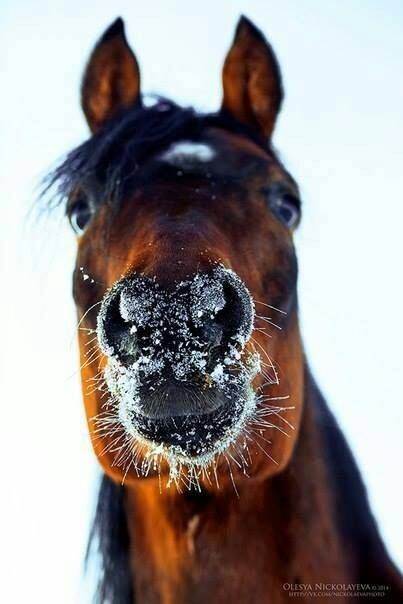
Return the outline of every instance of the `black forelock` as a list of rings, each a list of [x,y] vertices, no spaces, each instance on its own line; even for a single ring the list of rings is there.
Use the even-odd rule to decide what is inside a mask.
[[[58,204],[62,202],[75,192],[84,182],[96,182],[102,191],[102,198],[112,203],[119,202],[141,173],[141,168],[149,159],[163,151],[174,142],[183,139],[197,141],[201,139],[206,129],[214,127],[245,136],[267,150],[267,144],[257,133],[236,121],[228,114],[222,111],[217,113],[203,114],[197,113],[192,107],[184,108],[167,99],[159,98],[155,104],[149,107],[138,104],[124,111],[116,117],[108,121],[103,128],[78,147],[69,152],[61,164],[49,174],[45,180],[44,192],[53,191],[52,200]]]

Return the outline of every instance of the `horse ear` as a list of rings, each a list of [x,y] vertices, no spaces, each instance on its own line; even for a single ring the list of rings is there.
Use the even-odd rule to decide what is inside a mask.
[[[91,131],[96,133],[106,121],[124,108],[140,100],[140,73],[136,58],[129,46],[125,36],[123,19],[118,18],[105,32],[96,45],[89,59],[83,78],[81,90],[81,100],[82,108]]]
[[[239,121],[256,129],[266,138],[270,137],[273,131],[277,115],[280,109],[283,97],[283,92],[280,69],[274,52],[263,35],[246,17],[242,16],[238,23],[233,43],[226,58],[223,69],[223,97],[222,110],[227,111]]]

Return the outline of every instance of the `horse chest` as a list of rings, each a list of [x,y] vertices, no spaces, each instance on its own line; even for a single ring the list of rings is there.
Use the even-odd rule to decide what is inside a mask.
[[[136,596],[138,603],[189,604],[204,604],[209,601],[218,604],[230,601],[260,604],[264,602],[281,603],[287,599],[282,586],[289,576],[285,567],[284,553],[286,549],[279,544],[276,532],[264,516],[264,503],[259,501],[253,510],[236,504],[234,509],[229,509],[222,503],[212,508],[185,515],[180,518],[174,516],[171,509],[160,508],[159,501],[144,493],[134,498],[137,511],[128,519],[133,545],[132,566]]]

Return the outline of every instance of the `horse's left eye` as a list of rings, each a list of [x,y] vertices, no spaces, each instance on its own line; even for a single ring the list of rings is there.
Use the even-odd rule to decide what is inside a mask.
[[[299,222],[300,216],[300,203],[298,199],[289,193],[277,190],[275,188],[265,191],[268,198],[269,206],[270,208],[280,221],[288,228],[293,228]]]
[[[73,229],[77,234],[81,234],[84,230],[89,222],[92,216],[92,211],[88,200],[83,197],[76,200],[71,208],[68,213],[70,222]]]
[[[276,201],[274,208],[275,213],[277,214],[280,219],[287,227],[291,228],[297,224],[299,219],[300,214],[299,209],[293,197],[285,195],[279,197]]]

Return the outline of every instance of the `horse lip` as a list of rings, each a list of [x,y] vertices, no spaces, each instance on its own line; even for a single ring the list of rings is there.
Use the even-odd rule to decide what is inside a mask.
[[[180,449],[185,456],[196,457],[215,448],[215,443],[221,439],[232,426],[235,420],[231,402],[227,400],[220,407],[208,413],[190,414],[178,416],[170,416],[151,418],[137,413],[133,418],[136,430],[142,437],[151,442]]]
[[[173,380],[153,390],[144,385],[140,387],[138,409],[140,415],[149,420],[166,420],[183,417],[190,418],[200,418],[207,416],[221,408],[225,404],[226,400],[220,388],[214,387],[205,388],[190,383],[184,382],[183,383]]]
[[[247,355],[241,360],[241,352],[216,363],[212,372],[193,372],[184,379],[179,379],[172,371],[154,364],[152,371],[139,373],[137,366],[127,368],[114,358],[109,359],[105,369],[105,379],[118,420],[128,435],[149,447],[151,453],[166,455],[168,459],[181,459],[185,462],[191,458],[193,463],[199,463],[197,460],[213,457],[219,451],[224,451],[238,436],[255,408],[256,400],[252,382],[260,367],[259,355],[255,353]]]

